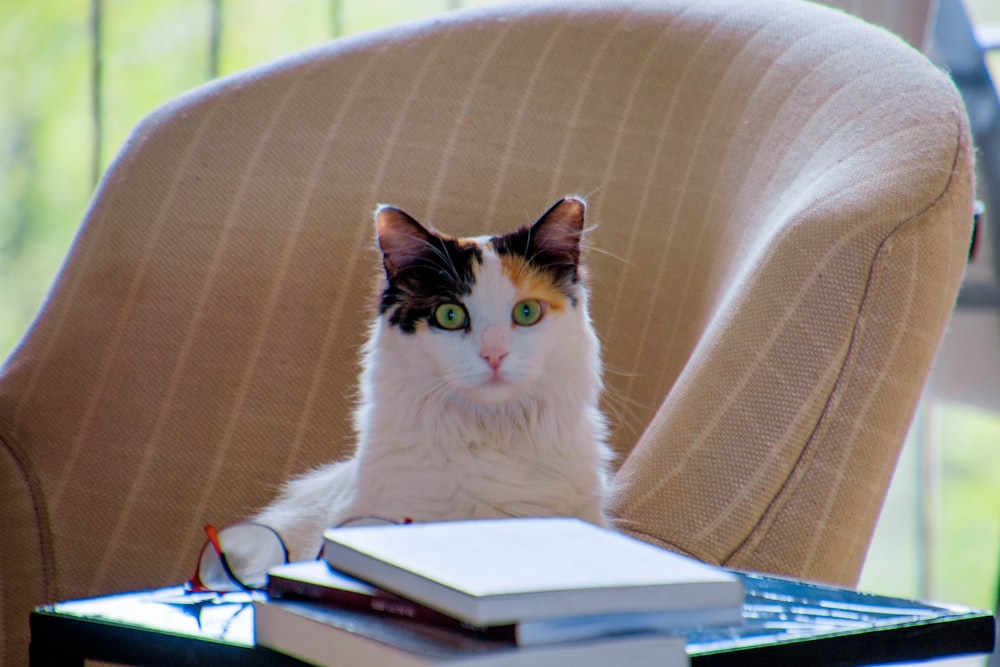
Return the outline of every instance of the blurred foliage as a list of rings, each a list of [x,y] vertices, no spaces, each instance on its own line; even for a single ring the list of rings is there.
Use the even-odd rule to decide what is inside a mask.
[[[0,359],[6,356],[24,332],[56,274],[93,192],[95,149],[101,170],[106,167],[136,123],[152,110],[181,93],[207,81],[211,73],[211,32],[213,4],[221,9],[218,74],[229,74],[333,38],[489,0],[234,0],[101,0],[101,145],[96,148],[92,79],[94,38],[91,0],[4,0],[0,5],[0,214]]]
[[[963,603],[981,608],[992,608],[996,601],[1000,538],[1000,423],[994,414],[954,404],[941,410],[940,433],[945,434],[962,433],[962,438],[942,437],[942,446],[948,447],[941,457],[941,493],[937,520],[938,532],[931,561],[934,568],[931,595],[943,600]]]
[[[0,87],[4,92],[0,106],[0,233],[0,356],[10,349],[36,309],[61,260],[90,195],[89,94],[89,39],[86,8],[80,1],[63,0],[35,3],[6,0],[0,9]]]
[[[860,588],[867,591],[912,598],[923,598],[987,609],[995,607],[1000,567],[1000,459],[1000,421],[995,413],[959,404],[924,405],[901,456],[862,575]],[[921,550],[923,541],[932,544],[931,550]],[[921,517],[926,503],[926,518]]]

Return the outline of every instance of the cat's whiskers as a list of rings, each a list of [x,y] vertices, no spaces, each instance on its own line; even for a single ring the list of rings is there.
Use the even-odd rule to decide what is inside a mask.
[[[652,409],[649,404],[630,397],[610,386],[606,386],[602,395],[602,406],[619,431],[635,431],[639,422],[638,411],[648,412]]]
[[[594,254],[598,254],[614,260],[621,266],[629,267],[633,265],[633,261],[598,245],[588,243],[587,240],[590,236],[598,227],[594,226],[589,228],[582,233],[582,246],[585,252],[589,255]]]

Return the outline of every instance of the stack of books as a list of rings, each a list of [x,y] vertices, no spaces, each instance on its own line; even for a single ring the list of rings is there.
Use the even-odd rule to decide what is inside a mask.
[[[323,560],[297,562],[275,568],[269,574],[268,599],[255,602],[256,643],[318,665],[490,665],[688,665],[684,640],[677,632],[697,627],[741,624],[744,592],[739,576],[574,518],[524,518],[339,528],[326,531]]]

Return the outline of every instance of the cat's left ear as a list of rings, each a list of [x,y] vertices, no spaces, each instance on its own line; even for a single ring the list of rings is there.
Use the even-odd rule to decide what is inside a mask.
[[[375,219],[378,244],[383,256],[383,264],[388,278],[392,279],[397,273],[419,262],[434,246],[437,237],[423,227],[420,223],[403,211],[392,206],[382,205],[376,210]]]
[[[586,204],[581,198],[567,197],[555,203],[530,229],[531,256],[536,257],[544,257],[547,264],[579,265],[581,241],[583,235]]]

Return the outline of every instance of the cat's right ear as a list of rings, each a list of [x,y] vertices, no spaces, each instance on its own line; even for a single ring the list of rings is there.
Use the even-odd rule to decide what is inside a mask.
[[[383,263],[387,276],[390,280],[401,271],[414,264],[418,263],[427,252],[432,249],[437,238],[413,218],[403,211],[392,206],[382,205],[376,210],[375,219],[378,245],[383,257]]]

